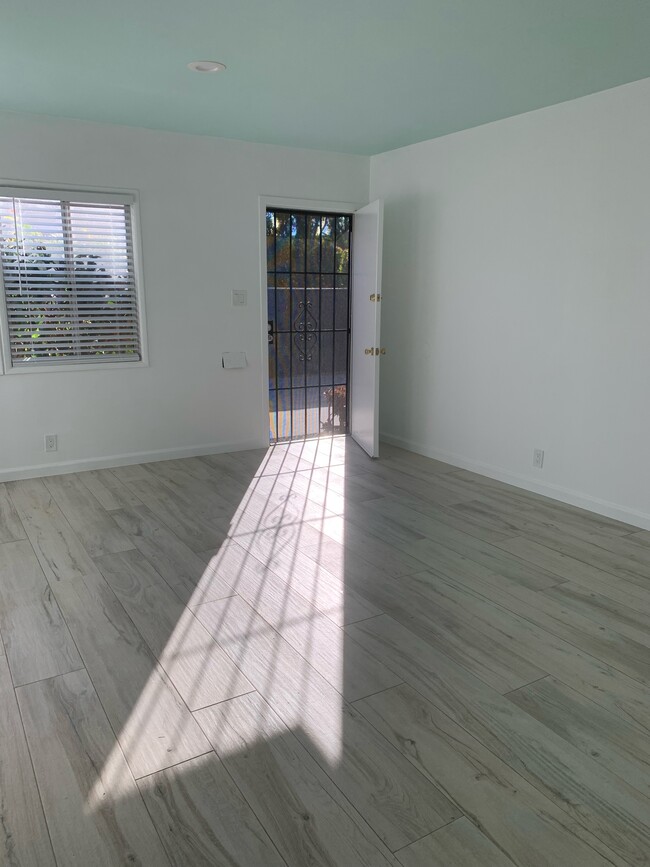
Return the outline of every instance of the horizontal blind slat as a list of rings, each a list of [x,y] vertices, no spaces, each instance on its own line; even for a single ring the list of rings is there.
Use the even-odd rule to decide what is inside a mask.
[[[13,358],[12,362],[15,367],[32,367],[36,368],[42,365],[45,366],[55,364],[62,367],[77,363],[86,364],[84,363],[101,365],[107,363],[113,364],[126,362],[133,363],[138,363],[141,359],[132,355],[116,354],[112,355],[103,355],[81,356],[66,358],[61,357],[36,359],[31,357],[27,358]]]
[[[100,197],[71,193],[68,198],[52,195],[51,191],[24,190],[22,195],[0,187],[0,252],[11,357],[14,364],[21,365],[45,362],[61,364],[80,360],[141,359],[140,330],[131,219],[131,198],[106,196],[103,202]]]

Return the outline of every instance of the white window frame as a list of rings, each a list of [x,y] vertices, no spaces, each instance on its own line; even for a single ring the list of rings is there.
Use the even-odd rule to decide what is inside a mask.
[[[121,361],[117,362],[88,360],[76,363],[47,363],[13,365],[11,353],[2,268],[0,266],[0,374],[12,375],[90,371],[127,369],[149,367],[149,362],[145,310],[145,301],[141,238],[139,197],[138,190],[95,187],[91,188],[72,186],[61,187],[49,184],[0,179],[0,195],[29,198],[42,196],[61,200],[86,201],[101,204],[119,203],[131,206],[132,237],[141,358],[137,361]]]

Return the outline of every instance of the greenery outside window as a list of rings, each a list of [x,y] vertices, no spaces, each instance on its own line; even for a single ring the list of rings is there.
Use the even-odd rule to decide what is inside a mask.
[[[143,362],[143,343],[142,309],[133,231],[135,201],[132,195],[9,188],[0,185],[0,315],[6,369],[38,369],[76,365]]]

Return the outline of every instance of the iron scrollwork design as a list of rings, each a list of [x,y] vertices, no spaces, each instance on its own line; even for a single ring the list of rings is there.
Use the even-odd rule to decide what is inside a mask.
[[[316,333],[318,327],[318,323],[311,310],[312,306],[312,301],[303,302],[299,301],[299,311],[293,323],[294,337],[294,343],[298,351],[300,360],[304,361],[305,357],[311,361],[313,349],[316,345],[317,341],[317,337]]]

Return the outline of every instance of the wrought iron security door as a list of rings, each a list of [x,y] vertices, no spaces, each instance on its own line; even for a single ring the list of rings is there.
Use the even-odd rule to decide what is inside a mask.
[[[269,372],[270,442],[346,433],[348,428],[348,379],[350,320],[349,276],[351,215],[268,209],[266,215]]]

